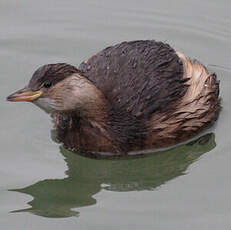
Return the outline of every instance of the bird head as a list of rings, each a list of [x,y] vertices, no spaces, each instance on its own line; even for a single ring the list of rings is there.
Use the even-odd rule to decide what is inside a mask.
[[[49,113],[62,112],[78,111],[82,113],[87,110],[88,110],[90,106],[94,107],[95,101],[100,94],[100,91],[85,77],[81,73],[77,68],[71,65],[63,63],[59,63],[55,64],[48,64],[41,67],[36,70],[29,82],[27,86],[15,92],[7,97],[8,101],[16,102],[20,101],[31,102],[35,104],[44,110]]]

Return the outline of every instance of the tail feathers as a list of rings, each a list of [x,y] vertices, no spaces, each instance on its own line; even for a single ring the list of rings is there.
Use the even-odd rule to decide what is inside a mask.
[[[208,72],[207,68],[198,61],[196,60],[191,60],[187,58],[181,53],[177,52],[178,55],[181,59],[183,63],[184,69],[184,78],[188,78],[191,79],[187,82],[190,86],[186,94],[183,99],[185,101],[191,101],[194,99],[203,95],[207,95],[211,93],[218,99],[219,95],[219,82],[215,73],[211,74]]]
[[[155,113],[151,119],[151,127],[153,127],[152,134],[149,141],[154,140],[156,145],[162,147],[167,145],[170,143],[174,144],[184,140],[195,135],[200,131],[208,127],[217,119],[220,108],[219,89],[219,82],[215,73],[211,74],[208,71],[201,63],[196,60],[187,59],[182,53],[176,52],[183,62],[184,72],[183,78],[189,78],[186,84],[189,85],[187,91],[183,97],[176,104],[175,110],[168,114],[159,113]]]

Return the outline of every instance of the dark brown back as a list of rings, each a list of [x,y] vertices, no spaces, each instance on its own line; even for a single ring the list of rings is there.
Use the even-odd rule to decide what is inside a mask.
[[[183,66],[181,61],[172,48],[167,44],[160,42],[153,41],[146,40],[148,41],[140,41],[124,42],[107,48],[98,53],[85,62],[81,63],[79,68],[89,80],[93,82],[103,93],[115,110],[122,114],[128,114],[137,119],[148,118],[157,110],[165,110],[166,108],[170,109],[181,96],[183,96],[187,88],[185,84],[185,79],[182,78],[183,74]]]

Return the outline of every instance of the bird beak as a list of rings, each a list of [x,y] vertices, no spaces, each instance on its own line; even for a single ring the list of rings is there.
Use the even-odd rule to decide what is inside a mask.
[[[34,91],[31,90],[27,87],[26,87],[22,89],[17,91],[14,93],[10,95],[6,98],[9,101],[14,101],[12,102],[23,101],[32,102],[39,98],[43,93],[43,91],[42,90]]]

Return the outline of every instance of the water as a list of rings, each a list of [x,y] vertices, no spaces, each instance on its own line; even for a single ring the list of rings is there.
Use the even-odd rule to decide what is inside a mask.
[[[128,1],[73,1],[50,0],[32,1],[0,0],[0,58],[1,62],[0,75],[1,90],[0,95],[1,120],[0,127],[1,150],[0,163],[0,223],[1,229],[119,229],[224,229],[230,229],[231,208],[230,201],[231,188],[230,173],[230,163],[231,159],[230,148],[231,109],[230,105],[231,75],[230,59],[231,37],[231,19],[230,12],[231,2],[227,0],[206,0],[202,2],[198,0]],[[208,134],[188,144],[163,152],[144,157],[104,160],[86,158],[67,151],[51,140],[52,125],[49,117],[38,108],[28,103],[7,103],[4,98],[12,92],[24,86],[28,81],[36,68],[44,63],[65,62],[78,65],[81,61],[107,46],[125,40],[154,39],[167,42],[187,55],[198,59],[216,73],[221,81],[222,110],[218,121]]]

